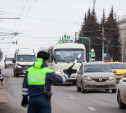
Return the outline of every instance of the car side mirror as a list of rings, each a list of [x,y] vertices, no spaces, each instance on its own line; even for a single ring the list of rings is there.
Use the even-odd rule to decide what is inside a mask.
[[[115,70],[113,70],[113,73],[117,73],[117,71]]]

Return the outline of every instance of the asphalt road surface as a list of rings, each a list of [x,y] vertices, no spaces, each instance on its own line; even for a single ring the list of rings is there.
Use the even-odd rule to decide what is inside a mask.
[[[85,94],[83,94],[79,92],[76,91],[76,86],[70,85],[72,84],[66,84],[68,85],[56,86],[52,86],[52,90],[53,94],[52,99],[52,113],[126,113],[126,109],[120,110],[118,107],[117,101],[116,98],[116,94],[112,94],[111,92],[99,91],[91,91]],[[12,68],[7,68],[9,69],[2,69],[2,73],[4,77],[5,83],[4,87],[0,86],[0,113],[27,113],[27,109],[26,108],[22,108],[20,105],[22,97],[22,88],[23,76],[19,77],[13,77],[13,73]]]

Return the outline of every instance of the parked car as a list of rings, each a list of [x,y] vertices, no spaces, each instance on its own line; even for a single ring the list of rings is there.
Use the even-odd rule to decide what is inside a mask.
[[[109,64],[102,62],[87,62],[89,63],[84,63],[81,65],[77,75],[77,91],[81,91],[82,93],[86,93],[87,90],[91,90],[98,89],[109,91],[110,90],[113,92],[111,93],[116,93],[116,87],[117,89],[116,82],[116,78],[114,74],[111,70],[111,66],[110,68]]]
[[[120,80],[124,75],[125,72],[126,74],[126,65],[122,62],[108,62],[108,63],[110,66],[113,72],[114,70],[115,72],[115,74],[117,82],[121,81]]]
[[[117,97],[117,101],[119,105],[120,110],[121,109],[126,108],[126,73],[125,73],[123,78],[120,80],[118,88]]]

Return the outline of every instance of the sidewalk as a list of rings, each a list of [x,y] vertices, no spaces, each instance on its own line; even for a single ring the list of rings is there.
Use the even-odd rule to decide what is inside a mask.
[[[0,84],[0,113],[9,113],[8,107],[7,103],[8,104],[7,90],[7,86],[6,85],[2,86]]]
[[[0,102],[2,102],[6,103],[7,101],[7,95],[6,86],[1,86],[0,84]]]

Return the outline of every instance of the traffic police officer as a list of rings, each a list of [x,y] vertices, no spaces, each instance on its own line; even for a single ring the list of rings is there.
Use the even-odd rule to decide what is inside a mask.
[[[1,85],[3,86],[4,85],[3,82],[3,78],[1,74],[1,64],[0,67],[0,77]]]
[[[69,68],[66,73],[62,76],[59,75],[55,73],[52,69],[48,68],[47,64],[46,64],[49,57],[49,53],[42,51],[41,51],[37,53],[37,60],[32,67],[28,68],[26,74],[24,78],[23,85],[23,98],[21,104],[24,107],[26,107],[28,102],[28,113],[51,113],[51,101],[50,103],[51,95],[51,84],[54,83],[63,83],[68,80],[68,79],[72,73],[72,69]],[[29,100],[28,98],[29,95]]]

